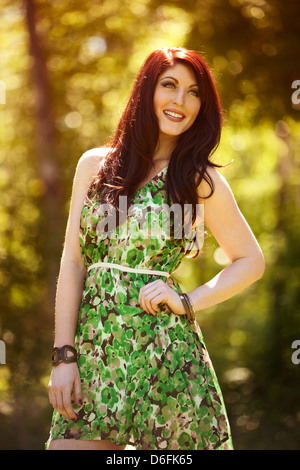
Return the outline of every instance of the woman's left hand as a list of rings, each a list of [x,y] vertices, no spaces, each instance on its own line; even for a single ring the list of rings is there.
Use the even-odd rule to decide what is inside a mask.
[[[166,304],[173,313],[179,315],[183,315],[186,313],[182,302],[177,292],[160,279],[149,283],[141,287],[138,298],[140,306],[145,312],[154,316],[160,311],[159,304]]]

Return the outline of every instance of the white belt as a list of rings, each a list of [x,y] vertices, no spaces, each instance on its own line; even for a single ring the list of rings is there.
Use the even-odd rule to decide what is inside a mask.
[[[121,265],[114,263],[103,262],[99,262],[91,265],[87,268],[87,272],[88,271],[93,268],[98,267],[107,267],[129,272],[145,274],[156,275],[164,276],[168,278],[170,275],[168,272],[155,270],[144,268],[133,268],[126,266]]]

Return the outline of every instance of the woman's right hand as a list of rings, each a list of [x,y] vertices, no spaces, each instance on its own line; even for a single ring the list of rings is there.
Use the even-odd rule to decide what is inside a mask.
[[[53,367],[48,387],[49,393],[49,400],[54,409],[67,418],[75,421],[77,420],[77,416],[72,406],[72,395],[75,402],[80,406],[82,405],[82,401],[80,377],[77,363],[68,363],[70,364],[61,363],[57,366]]]

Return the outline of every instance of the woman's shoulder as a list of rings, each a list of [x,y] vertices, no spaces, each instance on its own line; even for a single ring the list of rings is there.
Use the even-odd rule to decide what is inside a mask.
[[[216,197],[222,197],[226,192],[230,191],[229,185],[226,179],[217,168],[208,166],[206,170],[206,178],[201,180],[200,184],[197,187],[197,192],[200,198],[206,198],[213,194]],[[213,193],[211,192],[213,188]]]
[[[108,153],[110,149],[106,147],[100,147],[91,149],[83,153],[80,157],[77,164],[73,182],[75,192],[80,191],[85,195],[98,173],[103,161]]]
[[[84,152],[79,159],[79,163],[86,166],[97,164],[98,166],[107,155],[110,150],[110,148],[106,147],[96,147],[98,148],[93,148]]]
[[[93,148],[83,153],[80,157],[77,164],[77,172],[83,177],[87,176],[89,177],[93,175],[97,174],[102,162],[109,152],[110,148],[106,147],[100,147],[98,148]]]

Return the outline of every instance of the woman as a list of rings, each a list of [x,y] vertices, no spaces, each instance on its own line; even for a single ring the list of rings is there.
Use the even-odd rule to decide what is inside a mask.
[[[194,313],[230,298],[263,276],[264,260],[259,245],[237,206],[229,186],[209,158],[219,143],[221,128],[221,112],[218,97],[207,65],[195,52],[181,48],[165,48],[151,53],[137,76],[132,93],[117,129],[108,147],[89,151],[80,158],[74,180],[69,217],[57,288],[54,364],[49,385],[49,395],[54,411],[50,436],[47,446],[51,449],[79,449],[122,450],[129,444],[138,449],[171,450],[176,449],[232,449],[230,429],[221,392]],[[190,255],[193,244],[197,247],[197,204],[204,205],[204,221],[232,263],[210,281],[187,293],[182,293],[180,286],[171,276],[185,255]],[[171,203],[181,208],[192,207],[192,212],[181,212],[182,228],[192,221],[191,231],[175,238],[176,223],[165,215]],[[149,236],[149,213],[141,220],[141,211],[150,207],[151,211]],[[126,211],[120,209],[120,196],[126,197]],[[59,350],[66,345],[65,356],[59,356]],[[116,223],[107,229],[111,221]]]

